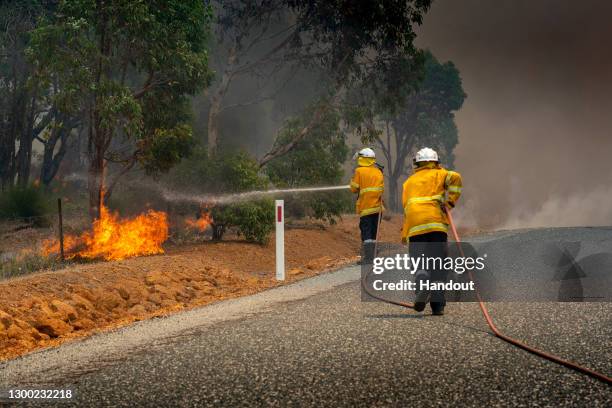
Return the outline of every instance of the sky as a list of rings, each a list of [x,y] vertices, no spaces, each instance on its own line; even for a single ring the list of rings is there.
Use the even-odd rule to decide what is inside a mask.
[[[417,46],[430,49],[441,61],[452,60],[460,70],[467,99],[456,117],[460,142],[456,149],[456,169],[464,175],[464,205],[456,213],[464,223],[513,227],[576,225],[612,225],[612,23],[612,1],[524,0],[436,0],[418,31]]]

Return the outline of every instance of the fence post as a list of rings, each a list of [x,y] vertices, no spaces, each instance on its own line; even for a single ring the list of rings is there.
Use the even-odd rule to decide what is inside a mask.
[[[58,198],[57,203],[58,201],[58,207],[59,229],[59,239],[60,253],[60,257],[61,261],[64,261],[64,242],[63,227],[62,206],[62,202],[61,198]]]
[[[282,281],[285,280],[285,262],[284,239],[284,200],[275,200],[276,236],[276,280]]]

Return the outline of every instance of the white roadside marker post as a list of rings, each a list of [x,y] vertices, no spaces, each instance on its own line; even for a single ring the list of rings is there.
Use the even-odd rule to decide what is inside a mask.
[[[284,200],[275,200],[276,216],[276,280],[283,281],[285,280],[285,262],[284,239]]]

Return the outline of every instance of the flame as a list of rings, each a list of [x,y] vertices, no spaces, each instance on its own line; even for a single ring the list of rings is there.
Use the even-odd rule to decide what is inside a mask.
[[[68,259],[77,258],[94,259],[101,258],[105,260],[118,260],[136,256],[159,254],[164,252],[162,245],[168,237],[168,223],[166,213],[150,210],[133,218],[120,219],[118,213],[112,213],[105,207],[101,207],[100,218],[94,221],[91,232],[86,232],[79,236],[68,235],[64,236],[64,251]],[[47,255],[54,253],[59,253],[59,240],[54,240],[43,243],[43,252]]]
[[[190,228],[199,230],[201,232],[205,231],[206,229],[213,221],[211,214],[203,210],[200,214],[199,218],[195,219],[191,218],[186,218],[185,221],[186,225]]]

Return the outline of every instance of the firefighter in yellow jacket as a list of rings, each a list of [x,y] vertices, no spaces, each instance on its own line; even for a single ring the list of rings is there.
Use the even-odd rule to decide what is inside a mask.
[[[357,162],[357,166],[350,184],[350,188],[352,192],[358,194],[356,205],[356,210],[360,217],[360,225],[361,239],[364,246],[364,259],[361,260],[367,262],[372,260],[377,231],[379,217],[382,210],[382,197],[384,190],[384,178],[381,165],[380,167],[376,162],[375,152],[370,148],[364,148],[356,154]]]
[[[415,169],[413,174],[403,184],[402,202],[404,210],[404,222],[402,230],[402,242],[410,244],[410,252],[418,256],[422,254],[426,256],[437,257],[446,257],[446,249],[447,235],[449,224],[445,208],[453,208],[460,196],[462,187],[462,180],[459,173],[445,169],[440,166],[437,152],[430,148],[423,148],[416,153],[414,160]],[[433,292],[420,297],[418,292],[414,310],[421,311],[425,308],[426,300],[431,300],[431,307],[434,315],[440,315],[444,314],[445,300],[443,292]],[[446,279],[446,272],[441,270],[428,271],[432,280],[441,281]]]

